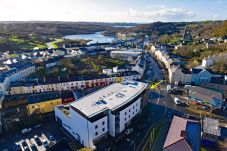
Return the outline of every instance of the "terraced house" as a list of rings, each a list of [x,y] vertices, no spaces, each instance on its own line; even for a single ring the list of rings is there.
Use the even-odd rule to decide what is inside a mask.
[[[134,71],[126,71],[128,72],[119,73],[111,75],[103,75],[105,74],[99,75],[94,75],[80,76],[62,77],[47,79],[46,78],[42,79],[38,79],[31,81],[18,81],[11,83],[11,85],[10,94],[14,95],[15,94],[19,94],[36,93],[52,91],[70,90],[79,89],[89,88],[97,86],[105,86],[111,84],[115,82],[121,82],[125,80],[136,80],[141,78],[141,76],[138,72]]]
[[[36,68],[34,64],[30,62],[17,62],[17,63],[9,65],[7,65],[8,71],[4,72],[0,75],[0,91],[1,91],[6,95],[10,93],[8,91],[10,87],[10,83],[14,81],[20,80],[25,78],[31,74],[35,72],[36,72]]]
[[[27,111],[28,115],[31,115],[35,113],[39,114],[42,113],[47,113],[53,111],[54,111],[54,106],[62,104],[62,100],[61,97],[60,92],[50,92],[46,93],[43,93],[29,96],[28,100]]]

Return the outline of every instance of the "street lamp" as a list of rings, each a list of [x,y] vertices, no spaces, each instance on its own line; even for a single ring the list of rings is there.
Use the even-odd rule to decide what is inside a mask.
[[[165,105],[165,109],[164,113],[163,118],[164,119],[166,112],[167,108],[167,104],[164,100],[163,102]]]
[[[135,151],[135,142],[129,139],[126,139],[127,141],[134,145],[134,151]]]

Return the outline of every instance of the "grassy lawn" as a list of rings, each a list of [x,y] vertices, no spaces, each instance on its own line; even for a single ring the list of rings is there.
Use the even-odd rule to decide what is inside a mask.
[[[96,72],[98,72],[102,71],[102,67],[101,66],[97,66],[94,62],[95,61],[91,61],[91,64]]]
[[[19,56],[16,54],[11,54],[10,53],[9,58],[14,58]]]
[[[54,48],[58,48],[59,47],[59,43],[61,43],[65,40],[61,39],[56,39],[55,41],[51,42],[51,44]]]

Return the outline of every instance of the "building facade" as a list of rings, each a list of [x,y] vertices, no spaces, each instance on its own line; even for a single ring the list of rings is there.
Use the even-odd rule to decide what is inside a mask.
[[[28,64],[24,65],[18,66],[14,68],[13,68],[8,71],[1,74],[0,77],[0,91],[1,91],[6,95],[7,95],[10,87],[10,83],[15,81],[20,80],[25,78],[31,74],[36,72],[36,68],[34,64]],[[20,64],[19,62],[18,64]]]
[[[134,71],[128,71],[126,72],[120,73],[112,75],[104,75],[84,76],[75,76],[64,78],[60,78],[44,79],[36,80],[32,82],[15,82],[11,83],[10,94],[12,95],[19,94],[36,93],[52,91],[71,90],[78,89],[82,89],[89,88],[97,86],[105,86],[111,84],[115,82],[120,82],[126,80],[136,80],[141,78],[141,76],[138,72]]]
[[[28,98],[27,113],[29,115],[35,114],[39,114],[46,113],[54,111],[54,107],[58,105],[62,104],[62,100],[60,94],[60,92],[51,92],[47,93],[44,93],[33,95]]]
[[[190,84],[192,79],[192,74],[190,72],[182,70],[182,69],[178,67],[172,66],[168,71],[169,75],[168,73],[169,78],[169,82],[173,84],[176,83],[186,84]]]

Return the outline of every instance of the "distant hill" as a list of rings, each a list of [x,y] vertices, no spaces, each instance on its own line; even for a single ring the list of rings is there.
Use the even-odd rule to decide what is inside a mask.
[[[130,32],[141,33],[139,32],[146,33],[152,35],[161,36],[165,35],[180,34],[178,33],[182,34],[186,24],[186,22],[154,22],[154,23],[138,25],[138,26],[127,29],[125,29],[122,31],[126,33]],[[188,22],[188,27],[193,37],[199,36],[199,38],[209,38],[214,36],[218,37],[222,37],[227,36],[227,20],[223,21],[212,21],[192,22]]]
[[[50,41],[54,38],[58,38],[66,35],[81,34],[89,34],[94,33],[100,31],[107,31],[107,35],[113,35],[118,32],[124,33],[128,33],[132,32],[139,33],[141,32],[150,35],[157,38],[162,42],[175,42],[181,39],[186,23],[187,22],[156,22],[148,24],[124,23],[113,23],[91,22],[69,22],[37,21],[21,22],[19,21],[15,22],[12,21],[8,22],[0,22],[0,51],[14,51],[31,49],[35,47],[42,48],[47,48],[45,43]],[[193,38],[209,38],[214,36],[219,37],[227,36],[227,21],[205,21],[201,22],[189,22],[188,27],[191,32]],[[124,26],[133,26],[130,28],[124,28]]]
[[[80,22],[76,23],[70,22],[0,22],[0,36],[3,37],[8,34],[16,34],[25,35],[33,33],[34,34],[38,34],[50,36],[62,36],[70,34],[88,34],[93,33],[99,31],[109,30],[113,30],[117,28],[116,27],[108,26],[104,24],[96,23],[86,23]]]

